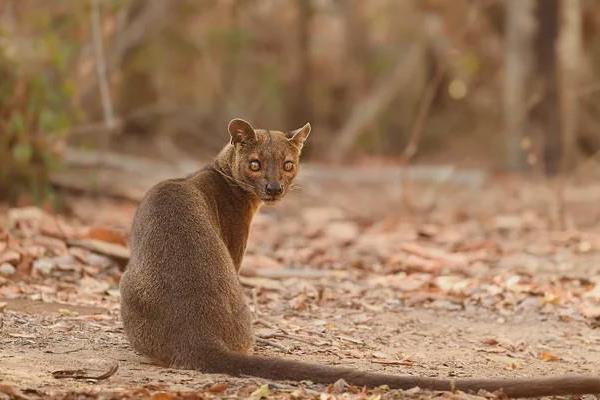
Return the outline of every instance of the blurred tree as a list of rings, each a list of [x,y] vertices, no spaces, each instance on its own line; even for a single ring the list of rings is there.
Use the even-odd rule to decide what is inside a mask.
[[[311,20],[313,12],[312,0],[296,0],[297,14],[297,49],[292,66],[293,72],[291,81],[287,89],[287,101],[288,105],[286,122],[289,127],[298,127],[311,120],[313,113],[311,109],[310,88],[312,83],[310,42],[311,38]]]
[[[537,77],[542,80],[541,85],[543,94],[534,112],[542,129],[544,139],[544,167],[547,175],[556,175],[560,169],[563,152],[562,146],[560,108],[558,86],[557,63],[557,49],[559,26],[559,0],[537,0],[537,11],[538,29],[536,45],[536,65]]]
[[[398,161],[404,149],[412,155],[420,142],[418,156],[435,155],[438,160],[508,166],[519,169],[543,159],[549,173],[572,163],[576,139],[592,155],[600,146],[599,92],[593,82],[600,73],[600,9],[595,2],[582,0],[403,0],[295,0],[289,3],[275,0],[183,0],[173,3],[162,0],[72,0],[50,3],[41,11],[36,0],[0,0],[0,47],[8,74],[2,84],[8,94],[3,100],[2,125],[15,131],[25,101],[17,93],[36,93],[42,105],[36,113],[66,116],[65,127],[82,115],[83,123],[69,129],[69,145],[102,146],[105,141],[109,149],[168,159],[210,157],[226,139],[224,120],[240,115],[260,126],[279,126],[288,130],[309,120],[320,133],[314,137],[311,155],[342,159],[351,153],[389,156]],[[64,142],[64,136],[52,132],[68,129],[50,125],[34,134],[1,133],[5,165],[18,140],[20,159],[29,159],[29,142]],[[106,116],[108,92],[114,103],[115,127],[108,129],[102,121]],[[496,156],[496,147],[506,144],[506,157]],[[29,130],[35,130],[35,118],[28,115]],[[561,44],[558,62],[555,54],[558,40]],[[44,80],[45,89],[32,89]],[[5,182],[9,168],[2,168]],[[12,174],[25,169],[12,167]]]
[[[532,70],[532,48],[535,29],[535,21],[533,15],[536,0],[506,0],[506,28],[504,96],[504,116],[506,129],[507,157],[506,163],[509,169],[522,170],[525,166],[525,156],[523,144],[531,143],[531,138],[525,136],[528,129],[528,108],[527,89]]]
[[[577,151],[576,145],[579,126],[579,97],[578,92],[580,87],[583,70],[582,63],[583,17],[581,0],[561,0],[560,5],[561,22],[560,32],[559,55],[560,99],[561,107],[562,132],[564,153],[562,169],[567,172],[575,166]]]

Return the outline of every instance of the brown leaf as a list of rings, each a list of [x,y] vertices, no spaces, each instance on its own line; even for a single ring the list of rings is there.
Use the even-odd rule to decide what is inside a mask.
[[[34,257],[28,254],[23,256],[23,257],[17,266],[16,269],[17,274],[21,276],[27,276],[31,275],[33,261]]]
[[[228,387],[227,383],[220,382],[212,385],[208,388],[208,391],[212,393],[221,393],[225,391]]]
[[[300,294],[289,301],[289,305],[295,310],[301,311],[306,309],[308,304],[307,303],[308,297],[303,293]]]
[[[404,243],[400,246],[403,251],[411,254],[428,259],[437,261],[441,263],[442,267],[453,268],[460,268],[465,267],[468,263],[468,259],[461,254],[449,253],[439,248],[427,247],[422,246],[416,243]]]
[[[149,398],[152,400],[173,400],[177,398],[175,395],[165,392],[156,392]]]
[[[482,342],[483,343],[490,346],[495,346],[499,344],[498,340],[497,340],[493,338],[485,338],[487,339],[483,339]]]
[[[558,361],[562,358],[552,353],[545,351],[543,351],[539,353],[538,357],[542,360],[547,362]]]
[[[418,272],[438,272],[443,265],[439,262],[440,261],[427,259],[416,255],[403,253],[400,253],[393,255],[387,260],[386,264],[390,270],[395,271]]]
[[[86,232],[82,235],[81,239],[92,239],[101,241],[120,245],[125,246],[127,245],[127,240],[124,234],[116,230],[104,227],[92,227]]]
[[[8,250],[1,253],[0,254],[0,263],[10,263],[14,265],[15,265],[20,261],[21,257],[20,253],[14,250]]]

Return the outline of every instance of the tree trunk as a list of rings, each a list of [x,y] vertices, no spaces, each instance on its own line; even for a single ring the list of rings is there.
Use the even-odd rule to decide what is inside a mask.
[[[311,68],[310,45],[310,26],[313,13],[313,8],[310,0],[297,0],[296,2],[298,13],[297,49],[298,49],[294,64],[294,72],[293,80],[288,90],[288,112],[287,121],[290,129],[299,127],[312,119],[312,112],[310,100]]]
[[[525,158],[523,149],[521,144],[528,127],[527,98],[526,100],[527,83],[531,74],[531,67],[532,61],[531,57],[535,25],[533,14],[535,0],[507,0],[506,5],[506,44],[504,94],[504,111],[506,134],[506,163],[508,168],[512,170],[523,170],[525,166]]]
[[[578,131],[578,112],[579,104],[577,91],[580,86],[582,55],[582,8],[580,0],[561,0],[560,7],[561,20],[559,46],[559,73],[560,97],[562,128],[562,141],[564,153],[562,165],[563,171],[569,171],[576,163],[576,146]]]
[[[558,0],[538,0],[537,15],[539,25],[536,46],[537,69],[538,75],[543,81],[543,95],[537,111],[540,118],[540,124],[545,139],[543,154],[545,173],[550,176],[556,175],[560,171],[562,151],[561,124],[557,69],[557,49],[559,26],[559,7]]]

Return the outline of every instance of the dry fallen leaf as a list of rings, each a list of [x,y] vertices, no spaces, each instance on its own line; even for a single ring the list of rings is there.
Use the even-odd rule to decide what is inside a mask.
[[[127,240],[124,234],[115,230],[109,228],[103,227],[92,227],[86,232],[82,235],[81,239],[93,239],[105,242],[112,243],[124,246],[128,245],[127,244]]]
[[[485,338],[487,339],[483,339],[482,342],[483,343],[490,346],[494,346],[499,344],[498,340],[497,340],[493,338]]]
[[[307,300],[308,302],[308,297],[303,293],[302,293],[297,296],[291,299],[289,302],[290,307],[298,311],[304,310],[306,309],[308,305]]]
[[[19,252],[12,250],[8,250],[1,253],[0,254],[0,263],[10,263],[14,265],[18,265],[17,264],[21,258],[21,256]]]
[[[219,382],[212,385],[208,388],[208,391],[212,393],[221,393],[225,391],[228,387],[227,383]]]
[[[165,392],[155,392],[150,398],[150,400],[174,400],[179,397],[178,396]]]
[[[538,357],[542,360],[547,362],[558,361],[562,359],[558,356],[550,352],[544,351],[543,351],[539,353]]]

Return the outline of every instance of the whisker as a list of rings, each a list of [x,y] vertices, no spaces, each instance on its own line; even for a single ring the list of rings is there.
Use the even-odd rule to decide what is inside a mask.
[[[240,186],[240,187],[249,191],[253,191],[253,187],[250,185],[246,183],[236,179],[230,175],[229,175],[217,168],[215,168],[216,171],[228,180]]]

